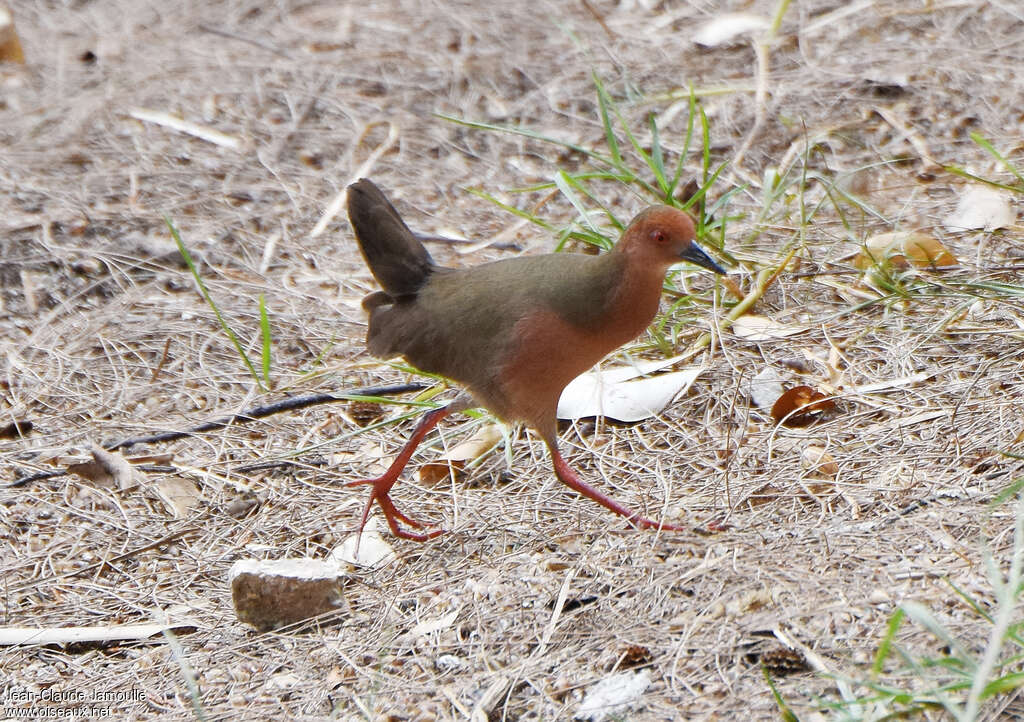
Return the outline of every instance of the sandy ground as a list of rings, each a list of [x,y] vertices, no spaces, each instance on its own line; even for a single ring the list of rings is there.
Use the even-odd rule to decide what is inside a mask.
[[[986,556],[1004,571],[1014,545],[1014,503],[995,499],[1018,476],[1022,410],[1019,193],[1003,230],[962,231],[947,222],[972,184],[942,167],[951,164],[1005,184],[1016,179],[968,135],[976,131],[1022,168],[1024,11],[1014,2],[798,2],[789,7],[771,41],[762,46],[745,36],[709,49],[693,43],[694,33],[729,10],[772,18],[772,2],[508,2],[499,9],[472,2],[108,2],[11,3],[28,65],[0,67],[0,424],[31,421],[32,431],[0,442],[5,485],[43,471],[54,475],[0,489],[0,619],[5,626],[115,625],[169,620],[179,631],[170,639],[0,648],[0,693],[9,708],[18,689],[40,710],[44,691],[115,696],[63,705],[123,719],[570,719],[595,684],[621,672],[649,683],[621,719],[775,719],[779,712],[761,668],[801,719],[842,718],[825,706],[869,694],[870,666],[896,608],[924,604],[953,637],[943,640],[915,621],[904,621],[879,681],[920,694],[958,678],[949,666],[926,664],[947,654],[981,659],[997,607]],[[400,509],[450,531],[425,545],[390,539],[399,558],[382,568],[352,570],[339,613],[294,628],[261,634],[235,619],[226,573],[239,558],[323,557],[353,532],[365,493],[342,484],[377,472],[410,433],[411,419],[364,430],[360,414],[400,417],[415,407],[322,405],[122,451],[143,464],[126,489],[66,472],[97,444],[188,427],[285,397],[425,380],[365,354],[361,297],[373,288],[342,212],[312,233],[348,182],[365,174],[387,189],[412,227],[424,233],[496,242],[482,248],[432,241],[434,258],[451,266],[553,249],[558,239],[468,191],[475,188],[565,227],[577,216],[572,204],[546,189],[510,192],[591,168],[586,157],[553,144],[459,125],[441,115],[516,127],[606,152],[591,74],[600,76],[642,144],[650,145],[647,114],[656,113],[669,160],[683,148],[691,87],[707,114],[712,165],[729,162],[712,191],[734,282],[746,293],[792,249],[796,252],[753,309],[793,335],[753,340],[722,326],[735,298],[703,276],[673,281],[697,300],[667,308],[660,352],[650,335],[627,351],[632,359],[682,351],[708,330],[715,342],[682,364],[706,368],[690,392],[658,417],[633,425],[567,426],[562,441],[582,475],[633,508],[699,527],[724,519],[729,527],[711,535],[640,532],[560,486],[540,440],[525,432],[453,481],[419,482],[412,467],[393,493]],[[962,264],[957,269],[861,279],[849,261],[869,236],[915,228],[945,244]],[[836,407],[806,427],[782,427],[749,399],[750,378],[765,371],[836,394]],[[259,295],[264,294],[273,334],[272,391],[261,391],[201,296],[164,226],[165,213],[179,228],[215,301],[253,359],[259,359]],[[623,219],[653,200],[634,187],[604,182],[599,197]],[[467,438],[488,419],[447,421],[412,466]],[[1024,717],[1024,704],[1012,690],[986,702],[979,719]],[[806,463],[807,447],[824,448],[835,464],[824,474]],[[878,718],[898,706],[846,706],[852,718]],[[1002,673],[1020,671],[1011,642]],[[685,177],[700,175],[700,157],[687,158]],[[949,719],[940,708],[924,708],[919,718]]]

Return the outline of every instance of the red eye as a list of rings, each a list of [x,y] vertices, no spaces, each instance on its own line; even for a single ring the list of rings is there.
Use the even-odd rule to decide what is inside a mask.
[[[667,235],[661,230],[653,230],[650,235],[652,241],[658,244],[664,244],[667,240]]]

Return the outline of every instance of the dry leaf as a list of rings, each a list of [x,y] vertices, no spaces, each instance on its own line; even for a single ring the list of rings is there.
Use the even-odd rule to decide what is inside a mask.
[[[855,267],[864,270],[882,263],[888,263],[899,270],[906,270],[912,266],[922,268],[955,265],[959,262],[946,247],[932,236],[918,231],[897,231],[878,234],[866,240],[862,250],[853,261]]]
[[[174,452],[165,452],[167,453],[147,454],[137,455],[128,457],[128,461],[135,466],[143,464],[162,465],[170,464],[174,458]]]
[[[851,389],[851,393],[872,393],[916,384],[933,376],[936,372],[921,372],[908,376],[895,378],[880,382],[858,386]]]
[[[92,450],[93,460],[69,465],[67,471],[93,482],[99,486],[115,486],[120,489],[135,485],[137,472],[133,469],[128,460],[118,453],[107,451],[98,446],[93,446]]]
[[[33,430],[33,422],[25,420],[14,421],[0,427],[0,439],[15,439],[23,437]]]
[[[458,608],[435,619],[425,620],[418,623],[410,630],[410,634],[414,636],[424,636],[436,632],[445,630],[451,627],[457,618],[460,610]]]
[[[155,483],[155,490],[175,519],[184,518],[189,510],[199,503],[199,491],[195,484],[186,479],[174,477],[166,477]]]
[[[700,367],[628,381],[621,379],[640,375],[644,371],[637,371],[645,364],[638,364],[636,369],[629,367],[612,368],[604,372],[590,372],[574,379],[563,391],[558,404],[557,415],[560,419],[572,420],[595,416],[603,416],[625,422],[639,421],[655,415],[661,411],[679,395],[687,390],[704,368]]]
[[[628,669],[634,667],[644,666],[653,662],[654,656],[648,647],[641,645],[630,645],[623,650],[620,654],[619,668],[624,669]]]
[[[782,491],[777,487],[768,482],[752,492],[744,499],[744,503],[752,507],[756,507],[774,501],[782,496]]]
[[[597,722],[612,717],[619,717],[625,714],[630,706],[638,701],[651,682],[651,672],[647,669],[634,672],[622,672],[604,679],[588,688],[583,700],[573,718]]]
[[[809,445],[804,448],[801,453],[801,464],[803,468],[813,475],[826,478],[833,479],[838,475],[839,469],[838,465],[830,454],[828,454],[824,448],[813,445]]]
[[[504,437],[500,424],[490,423],[480,427],[467,439],[448,450],[441,458],[450,461],[470,461],[481,456],[503,441]]]
[[[760,663],[775,676],[782,676],[808,669],[808,663],[804,655],[798,650],[779,646],[772,649],[767,650],[760,655]]]
[[[720,16],[700,27],[692,37],[694,42],[705,47],[716,47],[733,43],[739,39],[744,34],[766,30],[770,27],[769,21],[762,17],[746,13],[727,13]]]
[[[0,628],[0,646],[61,645],[94,642],[116,642],[144,640],[169,630],[181,630],[196,626],[192,621],[174,624],[147,623],[120,625],[37,628],[29,627],[8,627]]]
[[[234,518],[240,519],[245,517],[259,506],[260,502],[259,498],[255,493],[247,492],[239,495],[224,506],[224,513]]]
[[[16,31],[10,11],[0,4],[0,62],[11,62],[25,64],[25,59],[20,41]]]
[[[786,325],[769,318],[753,314],[747,314],[736,319],[731,326],[731,330],[734,335],[749,341],[765,341],[784,338],[803,332],[804,328]]]
[[[750,380],[748,394],[755,406],[762,408],[771,406],[784,393],[783,378],[774,368],[769,366],[764,368]]]
[[[792,388],[782,394],[773,405],[771,412],[772,417],[777,423],[781,423],[786,426],[805,426],[820,417],[821,413],[834,408],[834,402],[823,394],[809,386],[801,385]]]
[[[378,530],[376,519],[370,518],[363,530],[362,535],[354,534],[348,537],[328,555],[328,561],[338,565],[346,565],[370,567],[387,564],[398,559],[392,547],[384,539]],[[358,544],[358,554],[355,550]]]
[[[348,414],[358,426],[364,427],[379,420],[384,414],[384,410],[381,404],[375,402],[357,401],[349,402],[348,409]]]
[[[947,229],[954,231],[981,229],[989,231],[1007,227],[1015,223],[1016,215],[1012,209],[1010,197],[1008,193],[986,186],[968,188],[961,197],[955,212],[944,220]]]
[[[467,439],[451,448],[436,461],[422,464],[417,470],[417,478],[420,483],[427,486],[433,486],[448,480],[453,473],[458,477],[464,473],[466,462],[477,458],[489,451],[504,439],[502,428],[499,424],[491,423],[480,427]]]
[[[457,478],[464,473],[465,462],[461,461],[439,461],[437,462],[428,462],[419,466],[417,470],[417,479],[423,486],[434,486],[450,478],[453,472]]]

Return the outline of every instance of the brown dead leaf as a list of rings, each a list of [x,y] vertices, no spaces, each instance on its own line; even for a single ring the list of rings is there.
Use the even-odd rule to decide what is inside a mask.
[[[464,473],[464,461],[450,461],[429,462],[420,466],[417,471],[417,478],[420,483],[427,486],[433,486],[443,482],[448,479],[453,472],[457,478]]]
[[[799,385],[787,390],[777,399],[772,407],[771,414],[776,423],[781,423],[786,426],[806,426],[820,417],[822,413],[834,408],[834,402],[823,394],[809,386]]]
[[[864,247],[854,260],[854,266],[864,271],[878,264],[887,262],[897,269],[905,270],[911,267],[926,268],[938,266],[956,265],[958,261],[949,249],[933,237],[920,231],[897,231],[875,235],[865,241]]]
[[[499,424],[491,423],[480,427],[467,439],[448,450],[441,458],[447,461],[469,461],[477,458],[489,451],[502,441],[504,437],[502,428]]]
[[[174,518],[178,519],[186,517],[189,510],[199,503],[199,490],[191,480],[174,477],[165,477],[157,482],[154,487],[158,495]]]
[[[743,501],[751,507],[756,507],[774,501],[782,496],[782,491],[777,487],[769,483],[767,483],[750,493]]]
[[[94,446],[91,450],[93,459],[86,462],[71,464],[67,467],[68,471],[97,485],[106,487],[115,486],[119,489],[124,489],[135,484],[137,480],[135,471],[128,460],[118,453],[107,451],[98,446]]]
[[[14,25],[10,11],[0,4],[0,62],[11,62],[21,64],[26,63],[22,47]]]
[[[653,661],[654,656],[648,647],[634,644],[627,647],[621,651],[620,656],[619,668],[626,669],[642,666],[649,664]]]
[[[379,420],[384,414],[384,410],[381,404],[375,402],[357,401],[353,401],[348,406],[348,414],[358,426],[364,427]]]
[[[0,426],[0,439],[15,439],[20,438],[28,434],[33,428],[33,422],[26,420],[16,421]]]
[[[768,650],[761,654],[760,661],[765,668],[774,675],[781,676],[806,670],[809,665],[804,655],[798,650],[779,646]]]
[[[801,464],[811,475],[831,479],[835,479],[839,472],[839,468],[833,457],[822,447],[814,445],[808,445],[802,450],[801,457]]]

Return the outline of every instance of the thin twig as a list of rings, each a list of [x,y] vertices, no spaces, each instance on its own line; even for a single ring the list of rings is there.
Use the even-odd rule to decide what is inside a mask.
[[[741,302],[731,309],[727,316],[718,322],[718,331],[729,328],[736,319],[748,312],[763,295],[768,288],[781,274],[783,270],[795,255],[799,247],[795,245],[780,263],[774,268],[763,269],[759,272],[753,288],[744,298]],[[680,355],[681,360],[692,357],[708,346],[712,339],[712,333],[704,333],[694,341],[688,349]]]
[[[168,336],[160,359],[157,366],[154,370],[150,381],[152,383],[156,381],[165,364],[168,357],[168,352],[172,337]]]
[[[286,399],[240,412],[181,431],[168,431],[146,436],[131,438],[106,444],[102,447],[110,452],[138,444],[149,444],[172,441],[196,434],[214,430],[237,424],[242,424],[278,413],[296,410],[320,404],[356,400],[368,397],[384,397],[424,390],[428,386],[422,382],[397,385],[365,388],[342,394],[317,394]],[[33,474],[17,479],[4,488],[17,488],[35,481],[48,479],[64,475],[66,470],[53,470]]]
[[[223,37],[240,41],[269,51],[279,56],[290,59],[292,58],[286,51],[275,45],[230,31],[214,27],[207,24],[201,24],[197,27],[202,31]]]

